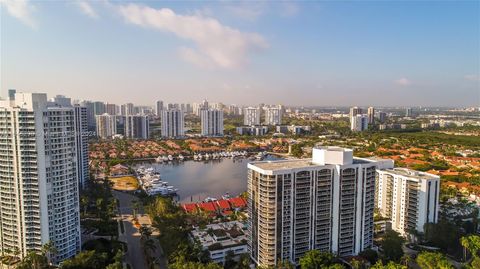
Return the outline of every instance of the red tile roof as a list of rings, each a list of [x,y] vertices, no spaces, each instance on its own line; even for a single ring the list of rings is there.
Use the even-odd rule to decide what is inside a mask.
[[[215,203],[211,202],[203,202],[198,204],[199,208],[208,212],[215,212],[217,209],[217,205],[216,207]]]
[[[197,207],[195,203],[190,203],[192,204],[183,204],[183,208],[187,213],[191,213],[195,211],[196,211]]]
[[[241,197],[234,197],[236,198],[231,198],[228,200],[234,208],[246,207],[246,201]]]
[[[222,210],[226,210],[231,209],[231,207],[228,201],[226,200],[218,200],[217,203],[218,207]]]

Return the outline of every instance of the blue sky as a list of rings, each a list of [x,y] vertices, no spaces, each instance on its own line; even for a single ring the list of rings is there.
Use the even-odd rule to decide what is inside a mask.
[[[1,32],[1,69],[0,84],[3,97],[8,88],[54,94],[65,94],[78,99],[102,100],[117,103],[133,102],[140,104],[150,104],[159,99],[169,102],[193,102],[206,98],[213,102],[244,104],[275,103],[298,105],[457,106],[480,106],[480,5],[478,1],[320,1],[314,2],[192,1],[173,2],[163,1],[54,1],[0,0]]]

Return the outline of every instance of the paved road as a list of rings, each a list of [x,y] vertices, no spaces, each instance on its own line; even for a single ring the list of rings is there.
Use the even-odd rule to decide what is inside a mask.
[[[120,214],[119,218],[123,221],[125,232],[123,235],[119,229],[119,237],[120,241],[126,242],[128,246],[128,250],[126,254],[126,262],[131,265],[133,269],[143,269],[147,268],[147,266],[144,255],[143,250],[141,246],[140,239],[140,234],[137,229],[133,224],[133,210],[131,206],[132,202],[137,199],[132,195],[120,192],[114,191],[113,190],[113,194],[119,201]],[[140,224],[151,224],[150,219],[143,212],[139,212],[138,217]]]

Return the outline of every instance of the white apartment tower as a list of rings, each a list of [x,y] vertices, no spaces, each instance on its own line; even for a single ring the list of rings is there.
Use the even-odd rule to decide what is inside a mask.
[[[157,102],[156,100],[155,107],[155,113],[157,116],[161,116],[161,112],[163,109],[163,101],[159,100]]]
[[[384,216],[390,218],[393,230],[405,235],[411,231],[415,230],[420,232],[424,232],[424,225],[427,223],[436,223],[438,219],[440,182],[439,176],[431,174],[403,168],[396,168],[377,171],[377,189],[376,206],[380,209],[380,213]]]
[[[0,157],[0,202],[1,206],[0,215],[0,250],[2,255],[8,252],[20,251],[20,256],[25,256],[28,251],[40,251],[44,244],[51,242],[57,250],[57,254],[51,257],[51,261],[56,264],[75,255],[80,251],[81,241],[79,206],[79,164],[77,156],[75,112],[73,107],[53,106],[47,102],[47,94],[31,93],[16,93],[12,99],[0,101],[0,129],[3,137],[0,141],[0,146],[2,153]]]
[[[161,133],[162,137],[166,137],[173,138],[180,137],[184,136],[184,114],[182,110],[175,109],[162,110],[161,125],[162,123],[161,129]]]
[[[248,107],[244,109],[244,125],[248,126],[259,125],[260,125],[261,110],[257,107]]]
[[[351,120],[351,130],[354,131],[363,131],[368,129],[368,120],[369,120],[367,115],[359,114],[358,115],[352,116],[350,120]]]
[[[249,248],[251,257],[258,266],[274,266],[278,261],[287,260],[297,265],[301,257],[308,251],[314,249],[332,252],[342,256],[356,255],[365,249],[372,247],[374,226],[373,221],[375,186],[375,172],[377,168],[393,167],[393,162],[389,160],[378,161],[354,158],[352,150],[336,147],[313,148],[312,159],[303,159],[253,162],[248,164],[248,210]]]
[[[108,139],[117,134],[117,131],[116,116],[110,115],[105,113],[105,114],[96,116],[96,123],[97,137],[98,137],[102,139]]]
[[[61,95],[58,95],[53,98],[51,98],[48,104],[49,107],[73,107],[74,111],[75,127],[76,151],[78,163],[78,171],[79,185],[82,189],[86,184],[89,179],[88,152],[88,140],[89,136],[88,119],[88,107],[79,105],[72,106],[71,98],[66,97]]]
[[[279,105],[276,107],[267,107],[263,110],[265,110],[265,124],[268,125],[281,125],[282,117],[282,111]]]
[[[78,167],[79,169],[78,174],[79,180],[79,184],[81,188],[85,187],[89,179],[89,164],[88,157],[89,153],[88,148],[88,141],[89,137],[88,124],[87,116],[88,112],[86,107],[75,105],[74,108],[75,118],[76,140],[77,152]]]
[[[145,115],[129,115],[125,116],[125,137],[135,139],[148,139],[149,137],[149,117]]]
[[[210,109],[206,110],[202,110],[200,113],[201,119],[201,134],[204,136],[223,136],[224,132],[223,116],[223,112],[222,110],[214,109]]]

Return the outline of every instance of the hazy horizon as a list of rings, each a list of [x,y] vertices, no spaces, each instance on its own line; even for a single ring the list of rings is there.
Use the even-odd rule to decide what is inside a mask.
[[[480,3],[476,1],[336,2],[325,1],[313,2],[251,2],[243,1],[235,2],[93,1],[47,2],[0,0],[1,37],[0,84],[2,98],[10,88],[26,92],[45,92],[51,97],[59,93],[75,99],[97,100],[118,104],[130,102],[141,105],[153,105],[155,100],[173,103],[199,102],[204,99],[227,104],[251,105],[259,103],[325,107],[370,106],[400,107],[404,106],[447,107],[480,106]]]

